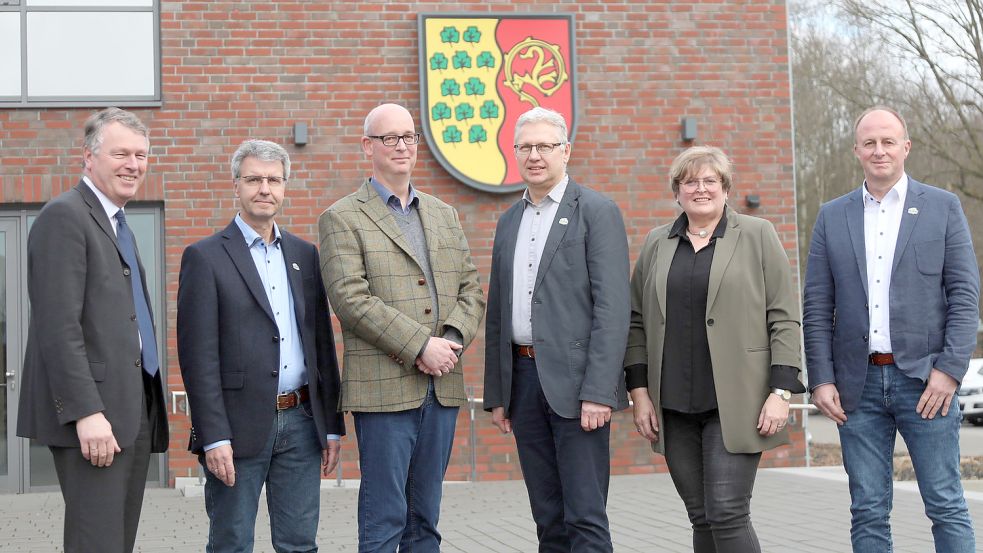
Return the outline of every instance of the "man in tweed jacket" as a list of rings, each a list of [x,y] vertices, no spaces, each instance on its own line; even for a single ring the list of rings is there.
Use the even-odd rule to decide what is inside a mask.
[[[367,115],[360,147],[372,162],[373,174],[356,192],[339,200],[322,214],[319,221],[322,274],[331,304],[341,322],[344,340],[344,356],[341,410],[353,412],[360,457],[361,482],[358,508],[359,552],[392,552],[396,551],[439,552],[440,535],[437,526],[443,477],[450,457],[458,410],[466,401],[460,355],[475,336],[485,305],[477,274],[456,210],[434,197],[416,190],[410,183],[420,137],[409,112],[399,105],[383,104]]]

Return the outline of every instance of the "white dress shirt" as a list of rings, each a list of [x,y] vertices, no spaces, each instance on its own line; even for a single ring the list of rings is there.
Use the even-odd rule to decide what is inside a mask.
[[[525,205],[518,232],[513,262],[512,305],[512,343],[518,345],[533,345],[531,314],[531,303],[539,266],[548,236],[569,180],[566,174],[563,179],[537,204],[532,203],[528,189],[522,194]]]
[[[868,293],[868,304],[870,325],[869,346],[870,352],[892,352],[890,336],[890,286],[894,256],[904,206],[908,183],[908,176],[904,174],[879,202],[869,194],[865,181],[863,188],[864,212],[864,227]]]

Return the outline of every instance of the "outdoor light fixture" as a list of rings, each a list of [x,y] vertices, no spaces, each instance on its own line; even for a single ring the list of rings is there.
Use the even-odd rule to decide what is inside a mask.
[[[748,208],[752,209],[756,209],[760,207],[761,203],[760,196],[756,194],[750,194],[745,196],[745,203]]]
[[[305,146],[308,142],[308,127],[306,123],[296,122],[298,123],[294,123],[293,130],[294,142],[295,146]]]
[[[697,126],[696,119],[691,117],[684,117],[681,121],[681,137],[683,141],[690,142],[696,139],[697,133]]]

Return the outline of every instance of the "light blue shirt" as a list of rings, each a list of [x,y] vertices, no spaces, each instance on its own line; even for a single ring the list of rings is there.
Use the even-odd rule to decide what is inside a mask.
[[[278,395],[293,391],[308,383],[302,340],[296,318],[286,265],[281,248],[282,237],[278,227],[274,222],[274,240],[269,244],[237,214],[235,221],[241,232],[261,280],[276,322],[280,339],[278,374]],[[221,445],[230,444],[230,440],[223,440],[206,446],[202,449],[207,451]],[[328,435],[328,439],[339,439],[338,435]]]

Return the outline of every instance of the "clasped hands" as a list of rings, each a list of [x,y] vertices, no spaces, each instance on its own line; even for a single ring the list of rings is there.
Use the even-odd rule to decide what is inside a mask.
[[[459,355],[463,350],[463,346],[445,338],[437,337],[431,337],[423,351],[416,361],[416,365],[421,372],[437,377],[440,377],[451,372],[459,359]]]

